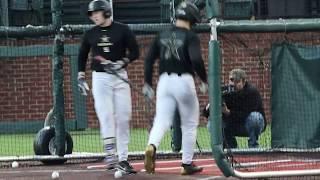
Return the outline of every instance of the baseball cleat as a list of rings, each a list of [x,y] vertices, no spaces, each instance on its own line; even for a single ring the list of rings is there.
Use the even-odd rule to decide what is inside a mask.
[[[150,174],[154,174],[155,172],[155,162],[156,148],[152,145],[148,145],[145,152],[145,159],[144,164],[146,172]]]

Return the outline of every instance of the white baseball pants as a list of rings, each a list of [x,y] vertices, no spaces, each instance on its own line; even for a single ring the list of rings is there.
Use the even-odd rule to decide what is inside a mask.
[[[166,73],[162,73],[159,80],[157,88],[157,92],[156,113],[153,126],[150,134],[148,144],[152,144],[158,147],[165,133],[171,126],[176,108],[178,108],[180,115],[181,119],[182,139],[182,163],[186,164],[190,164],[192,161],[194,153],[194,147],[196,142],[197,128],[199,121],[199,104],[196,92],[194,80],[192,75],[188,74],[183,74],[179,76],[173,72],[169,75]]]
[[[116,147],[119,158],[119,161],[127,160],[128,156],[129,130],[129,122],[131,118],[132,107],[131,102],[131,92],[129,84],[125,82],[118,77],[114,75],[103,72],[92,72],[92,91],[94,100],[94,104],[95,110],[99,120],[100,126],[100,132],[103,139],[116,137]],[[119,72],[120,76],[126,79],[128,78],[127,72],[124,70]]]

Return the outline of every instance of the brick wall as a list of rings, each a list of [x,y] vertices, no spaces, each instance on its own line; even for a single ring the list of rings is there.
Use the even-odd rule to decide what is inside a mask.
[[[53,102],[52,97],[52,66],[50,57],[44,56],[36,57],[2,58],[0,60],[0,103],[1,101],[0,110],[0,122],[9,121],[23,121],[44,119],[52,106]],[[74,114],[72,110],[74,105],[71,102],[71,96],[66,96],[65,99],[66,107],[65,105],[66,118],[72,118]],[[65,83],[64,90],[66,94],[70,95],[71,89],[70,83]],[[70,74],[70,68],[64,68],[64,74]],[[64,76],[64,82],[70,82],[70,76]],[[69,67],[69,62],[67,58],[64,61],[65,67]]]
[[[7,121],[26,121],[44,119],[52,106],[52,68],[50,56],[42,56],[40,57],[22,57],[14,58],[0,57],[0,122]],[[307,33],[293,33],[285,35],[281,33],[224,33],[219,36],[221,42],[222,52],[222,82],[226,82],[228,77],[228,72],[233,68],[242,68],[246,70],[250,81],[258,87],[262,94],[268,120],[271,121],[270,108],[271,82],[270,69],[271,46],[272,42],[283,41],[285,38],[288,41],[312,44],[320,44],[318,38],[320,32],[311,32]],[[141,55],[139,59],[129,66],[129,77],[132,83],[141,91],[143,84],[143,59],[149,46],[152,36],[137,36],[139,42]],[[144,101],[137,91],[132,91],[133,112],[132,125],[136,127],[144,127],[150,116],[145,113],[146,109]],[[74,119],[73,105],[71,92],[70,59],[67,57],[64,58],[64,71],[65,115],[66,119]],[[98,122],[93,107],[93,102],[92,95],[87,96],[87,107],[89,122],[89,127],[98,127]],[[9,39],[0,43],[9,46],[20,46],[34,44],[46,44],[39,40],[13,40]],[[209,34],[201,34],[202,52],[207,68],[208,46]],[[202,109],[208,101],[208,96],[199,94],[200,106]],[[88,69],[87,74],[88,81],[91,86],[91,74]],[[79,43],[79,39],[76,38],[65,43]],[[205,124],[205,120],[201,117],[201,124]],[[157,79],[157,71],[154,78],[155,84]],[[54,42],[50,40],[45,42],[48,44]],[[196,79],[196,84],[199,85],[199,79]]]

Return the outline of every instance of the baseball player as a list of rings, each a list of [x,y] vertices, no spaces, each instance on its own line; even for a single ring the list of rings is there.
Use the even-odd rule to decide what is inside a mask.
[[[138,46],[134,35],[127,25],[122,24],[111,19],[111,7],[109,2],[104,0],[94,0],[89,3],[88,10],[88,16],[96,25],[85,33],[81,43],[78,60],[78,80],[80,89],[84,95],[89,88],[85,81],[85,69],[89,52],[92,58],[91,64],[92,74],[92,92],[94,100],[94,106],[100,125],[100,131],[104,145],[104,149],[107,155],[105,159],[109,170],[115,168],[131,173],[137,173],[128,162],[129,124],[132,110],[131,103],[131,93],[130,86],[114,74],[105,71],[105,64],[101,63],[101,59],[111,62],[113,70],[116,70],[118,75],[126,79],[128,78],[126,68],[127,64],[138,58],[139,54]]]
[[[151,130],[147,147],[145,153],[145,168],[147,173],[154,173],[155,169],[155,158],[156,150],[165,133],[171,126],[176,108],[178,108],[181,119],[182,139],[182,175],[188,175],[202,171],[202,168],[195,165],[192,161],[194,153],[194,148],[196,141],[197,128],[199,121],[199,105],[194,80],[195,73],[199,76],[202,81],[202,91],[205,92],[207,85],[207,76],[203,60],[201,56],[200,41],[196,34],[190,30],[195,23],[200,21],[200,16],[199,11],[194,4],[186,2],[182,2],[176,10],[176,24],[169,29],[158,34],[150,48],[144,62],[144,66],[145,84],[143,88],[143,92],[147,97],[152,98],[153,91],[152,88],[152,79],[153,65],[158,57],[159,59],[159,71],[160,77],[157,85],[156,102],[156,113],[153,126]]]

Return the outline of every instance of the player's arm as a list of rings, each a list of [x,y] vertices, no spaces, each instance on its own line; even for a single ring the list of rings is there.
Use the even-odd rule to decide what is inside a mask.
[[[79,51],[78,60],[78,84],[79,90],[82,95],[87,95],[87,91],[89,90],[89,87],[85,80],[85,71],[88,55],[88,54],[90,50],[90,45],[88,41],[87,33],[85,33],[84,37],[83,37]]]
[[[188,50],[189,56],[193,67],[195,71],[202,81],[202,82],[207,83],[207,74],[205,69],[204,62],[201,55],[201,51],[200,42],[199,38],[195,35],[189,39],[189,43]]]
[[[88,37],[87,33],[85,33],[80,46],[78,56],[78,72],[85,72],[86,65],[88,57],[88,54],[90,50],[90,45],[88,41]]]
[[[159,50],[160,48],[158,44],[159,40],[159,36],[157,36],[154,40],[150,48],[144,61],[144,77],[145,83],[142,91],[145,96],[148,100],[152,100],[154,95],[154,92],[152,88],[152,84],[153,66],[154,64],[156,59],[159,58],[160,50]]]
[[[129,51],[126,58],[128,58],[129,62],[131,62],[139,58],[139,48],[137,43],[136,38],[134,34],[129,28],[130,27],[127,27],[126,34],[125,33],[125,38],[128,50]]]
[[[160,50],[160,48],[158,44],[159,40],[159,36],[157,36],[152,43],[152,44],[148,52],[144,61],[144,77],[145,81],[148,85],[152,86],[152,80],[153,70],[153,66],[155,62],[156,59],[159,58]]]

